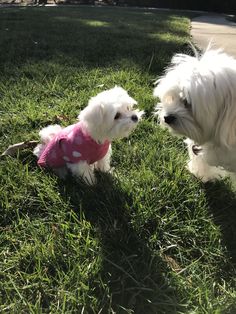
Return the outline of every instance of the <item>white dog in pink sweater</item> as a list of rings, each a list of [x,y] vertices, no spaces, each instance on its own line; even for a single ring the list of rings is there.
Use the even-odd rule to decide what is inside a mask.
[[[96,180],[94,172],[94,168],[103,171],[110,171],[111,141],[118,138],[127,137],[136,126],[141,117],[144,112],[137,110],[132,110],[133,106],[138,103],[134,99],[130,97],[126,91],[120,87],[115,87],[111,89],[100,93],[96,96],[90,99],[88,106],[79,114],[79,122],[63,129],[58,125],[52,125],[45,128],[40,131],[41,143],[35,148],[34,153],[38,158],[38,165],[47,168],[51,168],[61,177],[65,177],[69,169],[73,175],[83,178],[87,184],[94,184]]]

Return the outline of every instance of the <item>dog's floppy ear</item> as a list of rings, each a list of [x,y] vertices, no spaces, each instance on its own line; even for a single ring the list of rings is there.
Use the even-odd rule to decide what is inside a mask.
[[[101,103],[98,104],[94,103],[90,103],[88,106],[81,111],[78,117],[80,121],[86,122],[90,124],[92,123],[93,124],[98,125],[102,123],[102,121],[104,113],[104,105]]]
[[[89,133],[94,139],[98,139],[100,142],[104,137],[104,128],[106,124],[104,123],[105,107],[105,106],[106,105],[94,98],[92,102],[91,99],[87,107],[82,110],[78,117],[81,123],[85,125],[86,128]]]

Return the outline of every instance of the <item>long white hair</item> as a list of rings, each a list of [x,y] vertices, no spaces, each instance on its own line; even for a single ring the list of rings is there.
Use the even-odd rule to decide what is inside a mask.
[[[172,59],[171,64],[167,69],[164,75],[157,81],[157,85],[154,90],[154,96],[159,97],[161,101],[160,110],[161,117],[167,114],[174,114],[178,119],[178,127],[173,126],[174,131],[190,138],[203,145],[206,141],[213,141],[219,145],[223,145],[229,147],[236,144],[236,60],[219,49],[215,50],[209,49],[201,55],[195,57],[184,54],[176,54]]]

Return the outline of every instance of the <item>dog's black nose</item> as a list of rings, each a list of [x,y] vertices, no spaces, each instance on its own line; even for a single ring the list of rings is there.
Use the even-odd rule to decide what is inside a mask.
[[[164,119],[165,123],[169,124],[173,123],[176,119],[177,118],[173,115],[167,115],[169,116],[164,116]]]
[[[138,116],[137,115],[133,115],[132,114],[131,119],[133,122],[137,122],[138,120]]]

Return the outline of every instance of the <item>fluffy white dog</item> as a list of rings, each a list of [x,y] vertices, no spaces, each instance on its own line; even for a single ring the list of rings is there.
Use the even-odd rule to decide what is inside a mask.
[[[61,177],[66,177],[68,170],[75,176],[83,178],[86,183],[91,185],[96,182],[94,171],[96,169],[106,172],[110,170],[111,144],[112,140],[119,138],[127,137],[136,126],[143,113],[138,110],[133,110],[133,106],[137,104],[135,100],[129,96],[125,90],[117,86],[111,89],[101,92],[96,96],[91,98],[86,108],[79,113],[79,122],[64,128],[58,125],[52,125],[42,129],[39,133],[42,142],[35,148],[34,153],[38,158],[38,165],[42,167],[47,167],[51,168]]]
[[[189,170],[196,176],[200,178],[205,182],[211,180],[218,179],[230,173],[236,173],[236,60],[220,50],[214,50],[208,49],[206,52],[199,56],[194,57],[183,54],[176,54],[173,58],[170,66],[163,77],[157,81],[157,85],[154,90],[154,96],[158,97],[162,102],[156,106],[161,123],[169,128],[173,133],[187,137],[186,143],[187,143],[190,159],[188,163]]]

